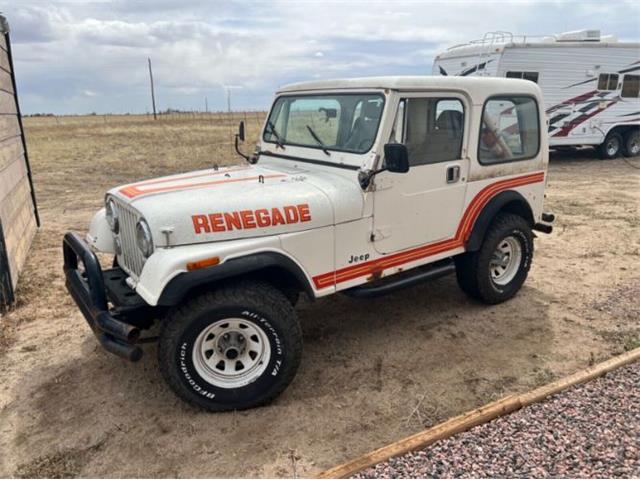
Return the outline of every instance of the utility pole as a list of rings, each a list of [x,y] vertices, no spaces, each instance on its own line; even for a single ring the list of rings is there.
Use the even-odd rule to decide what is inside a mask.
[[[231,113],[231,91],[230,87],[227,87],[226,89],[227,97],[227,101],[228,113]]]
[[[208,100],[206,96],[205,97],[205,112],[208,113]]]
[[[151,94],[154,119],[155,120],[157,120],[156,108],[155,99],[154,86],[152,70],[151,61],[149,57],[148,59],[148,65],[150,78],[150,82]]]

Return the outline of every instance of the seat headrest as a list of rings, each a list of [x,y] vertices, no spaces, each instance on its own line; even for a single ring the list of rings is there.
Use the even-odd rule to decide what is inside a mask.
[[[441,112],[436,121],[436,126],[438,129],[453,130],[462,130],[463,116],[462,112],[455,110],[445,110]]]
[[[382,110],[382,102],[374,101],[368,101],[364,103],[363,110],[363,116],[366,118],[376,120],[380,118]]]

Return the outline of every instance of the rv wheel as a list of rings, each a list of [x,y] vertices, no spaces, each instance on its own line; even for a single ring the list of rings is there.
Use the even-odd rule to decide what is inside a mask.
[[[640,155],[640,130],[635,129],[628,132],[625,136],[624,151],[624,155],[630,157],[636,156]]]
[[[623,141],[622,136],[616,132],[612,132],[607,135],[604,142],[599,146],[599,151],[601,159],[612,159],[618,157],[622,151]]]

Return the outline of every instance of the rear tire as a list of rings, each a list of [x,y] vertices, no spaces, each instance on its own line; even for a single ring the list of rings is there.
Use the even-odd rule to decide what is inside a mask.
[[[610,132],[606,137],[603,143],[598,147],[599,153],[601,159],[612,159],[618,157],[622,153],[623,147],[623,138],[619,133],[615,132]]]
[[[299,365],[302,351],[302,332],[292,305],[284,294],[268,283],[255,281],[244,281],[227,287],[195,297],[168,315],[160,333],[158,352],[159,367],[167,383],[178,396],[190,404],[212,411],[241,410],[265,404],[277,397],[292,381]]]
[[[624,155],[628,157],[634,157],[640,155],[640,129],[635,129],[627,132],[624,138]]]
[[[486,234],[479,251],[468,252],[456,258],[456,274],[459,285],[463,291],[471,297],[487,304],[495,304],[503,302],[511,298],[518,292],[528,275],[533,255],[533,235],[528,222],[518,215],[505,213],[500,213],[494,219]]]

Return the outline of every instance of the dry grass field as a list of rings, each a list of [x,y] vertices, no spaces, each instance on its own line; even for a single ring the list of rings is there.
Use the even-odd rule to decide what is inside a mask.
[[[505,304],[487,307],[468,300],[448,277],[379,299],[357,300],[338,295],[315,302],[303,302],[297,307],[305,338],[305,351],[298,376],[288,390],[270,406],[238,413],[208,414],[184,405],[165,386],[156,367],[155,346],[149,345],[142,361],[132,365],[101,350],[63,286],[61,238],[69,228],[84,232],[93,213],[101,206],[105,189],[132,180],[238,162],[230,141],[243,114],[165,117],[155,122],[146,116],[42,118],[26,118],[26,133],[43,225],[38,234],[19,285],[17,305],[0,318],[0,477],[113,476],[203,476],[212,477],[305,476],[509,393],[524,391],[640,344],[640,160],[599,161],[590,150],[554,156],[550,166],[547,207],[558,215],[554,234],[539,237],[531,276],[518,296]],[[262,119],[260,114],[247,113],[248,135],[255,140]]]

